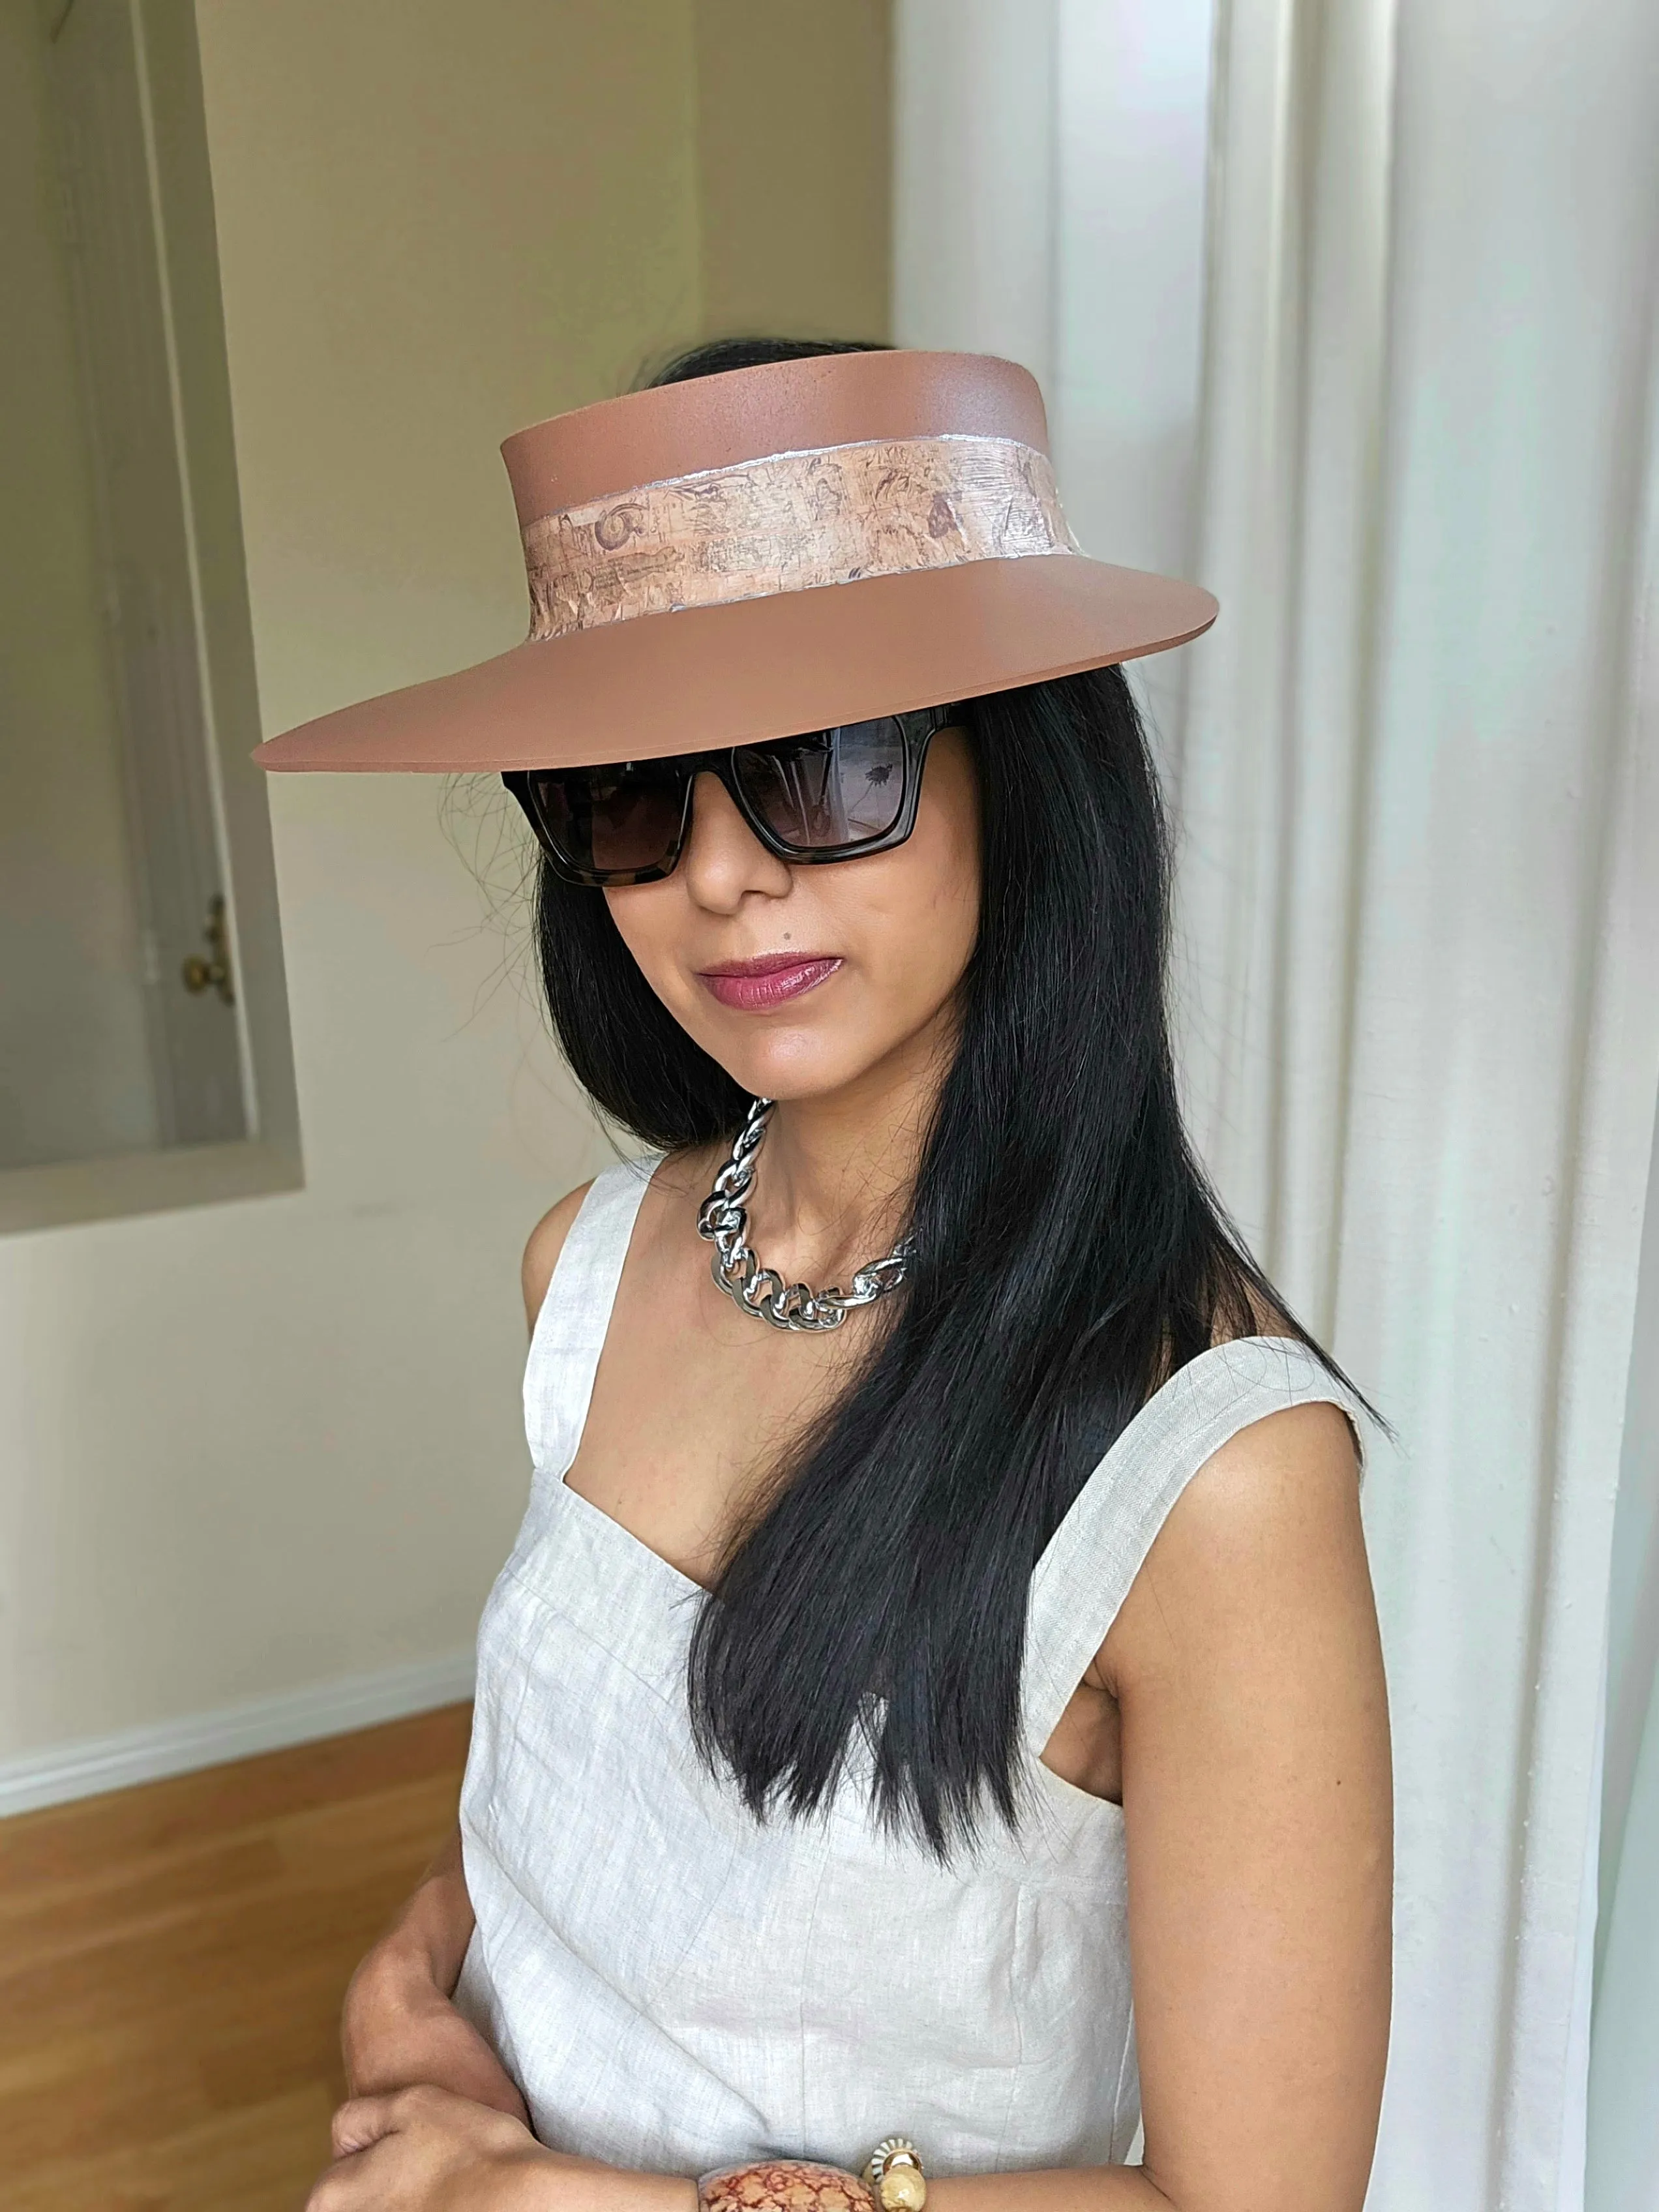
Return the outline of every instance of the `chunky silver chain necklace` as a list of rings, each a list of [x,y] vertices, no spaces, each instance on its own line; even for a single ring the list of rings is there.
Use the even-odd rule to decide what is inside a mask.
[[[834,1286],[817,1292],[801,1283],[787,1285],[775,1271],[761,1265],[747,1241],[748,1218],[744,1203],[753,1183],[755,1158],[761,1146],[775,1102],[757,1098],[698,1214],[698,1234],[714,1246],[710,1269],[714,1281],[738,1306],[781,1330],[827,1331],[841,1327],[849,1310],[868,1305],[901,1285],[914,1249],[909,1239],[902,1239],[887,1256],[856,1271],[850,1291]]]

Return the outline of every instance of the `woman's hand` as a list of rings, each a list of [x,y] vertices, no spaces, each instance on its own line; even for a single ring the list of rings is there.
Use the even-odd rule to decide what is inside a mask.
[[[389,2095],[356,2099],[340,2108],[333,2121],[334,2161],[311,2192],[305,2212],[697,2212],[697,2185],[688,2179],[632,2172],[547,2149],[538,2144],[524,2124],[500,2112],[435,2087],[420,2086]]]
[[[489,2212],[558,2201],[534,2192],[536,2170],[558,2165],[556,2155],[541,2148],[521,2120],[439,2087],[422,2085],[388,2094],[356,2099],[339,2108],[331,2128],[335,2159],[307,2199],[307,2212]]]

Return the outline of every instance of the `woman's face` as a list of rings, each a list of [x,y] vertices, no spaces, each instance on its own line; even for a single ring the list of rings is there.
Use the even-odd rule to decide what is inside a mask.
[[[795,867],[766,852],[716,777],[703,774],[695,787],[692,827],[678,866],[665,879],[605,892],[619,933],[651,987],[684,1028],[749,1094],[790,1101],[824,1096],[850,1085],[908,1048],[932,1051],[952,1023],[955,994],[975,943],[980,874],[977,784],[966,734],[947,727],[931,740],[913,835],[890,851],[845,861]]]

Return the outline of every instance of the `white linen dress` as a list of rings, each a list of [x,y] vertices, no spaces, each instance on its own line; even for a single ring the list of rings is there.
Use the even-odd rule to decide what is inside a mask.
[[[1017,1833],[993,1826],[972,1858],[943,1868],[922,1848],[880,1833],[864,1808],[865,1765],[854,1765],[824,1817],[758,1823],[692,1749],[684,1686],[687,1643],[701,1589],[562,1481],[575,1454],[630,1233],[653,1161],[621,1164],[598,1177],[569,1232],[533,1334],[524,1395],[535,1476],[527,1515],[481,1621],[474,1732],[462,1802],[465,1873],[477,1921],[456,1995],[521,2087],[543,2142],[630,2167],[690,2175],[764,2155],[803,2155],[857,2168],[890,2131],[915,2138],[934,2175],[1124,2161],[1138,2131],[1122,1811],[1058,1778],[1037,1756],[1111,1623],[1164,1517],[1194,1473],[1237,1431],[1277,1409],[1317,1400],[1361,1410],[1309,1352],[1290,1339],[1250,1338],[1208,1351],[1175,1375],[1118,1438],[1056,1529],[1033,1575],[1022,1692],[1026,1806]]]

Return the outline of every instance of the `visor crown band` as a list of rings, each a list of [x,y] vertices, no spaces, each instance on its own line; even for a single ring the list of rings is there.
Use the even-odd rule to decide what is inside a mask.
[[[968,562],[1079,552],[1063,514],[1049,458],[1034,447],[1002,436],[946,434],[859,442],[766,456],[750,462],[642,485],[535,519],[522,532],[532,605],[531,640],[549,640],[653,614],[716,605]]]

